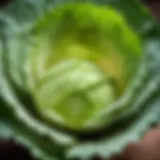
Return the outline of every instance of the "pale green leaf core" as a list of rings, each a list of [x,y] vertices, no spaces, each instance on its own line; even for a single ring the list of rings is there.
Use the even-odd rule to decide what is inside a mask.
[[[101,110],[108,107],[112,107],[112,105],[124,92],[130,83],[137,71],[139,62],[141,58],[141,51],[138,38],[127,25],[122,16],[115,11],[107,7],[98,6],[91,4],[72,4],[58,7],[53,12],[48,14],[44,19],[39,22],[36,32],[36,42],[32,50],[27,63],[29,70],[29,85],[33,96],[37,105],[37,109],[41,112],[44,117],[50,120],[68,128],[79,130],[93,126],[91,123]]]

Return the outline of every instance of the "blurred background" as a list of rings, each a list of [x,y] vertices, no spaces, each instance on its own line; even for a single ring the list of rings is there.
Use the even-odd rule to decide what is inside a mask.
[[[138,142],[133,144],[129,144],[124,151],[124,152],[118,155],[113,156],[110,160],[160,160],[160,127],[156,126],[152,129],[147,133],[146,134],[142,140]],[[7,141],[1,140],[0,141],[0,160],[34,160],[27,149],[26,149],[20,145],[15,143],[12,139]],[[143,1],[148,7],[154,17],[160,22],[160,0],[143,0]],[[12,1],[10,0],[0,0],[0,7],[2,7],[9,4]],[[92,159],[95,160],[105,160],[104,158],[100,157],[96,157]]]

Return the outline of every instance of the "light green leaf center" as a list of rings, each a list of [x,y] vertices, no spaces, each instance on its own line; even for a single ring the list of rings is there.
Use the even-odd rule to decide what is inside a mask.
[[[139,66],[137,65],[141,58],[141,51],[138,38],[127,25],[122,16],[110,8],[97,6],[89,4],[73,4],[59,7],[47,15],[43,20],[39,22],[36,28],[36,34],[35,38],[36,42],[30,55],[27,63],[29,70],[29,85],[38,108],[45,118],[71,129],[83,129],[92,126],[92,122],[102,109],[106,109],[108,107],[112,107],[112,103],[116,101],[118,97],[122,95],[130,83]]]

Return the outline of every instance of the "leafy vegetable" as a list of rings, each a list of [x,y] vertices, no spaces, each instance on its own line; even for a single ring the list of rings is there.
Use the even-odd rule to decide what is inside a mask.
[[[13,137],[28,147],[33,152],[34,156],[45,160],[50,159],[64,160],[78,158],[85,159],[89,159],[96,155],[108,157],[117,152],[121,151],[129,142],[137,140],[152,124],[159,121],[159,96],[158,91],[160,79],[158,70],[159,66],[159,57],[158,53],[159,41],[159,31],[154,20],[150,17],[145,8],[135,0],[129,2],[125,0],[117,2],[116,0],[108,1],[51,1],[38,0],[40,2],[27,0],[23,1],[18,0],[3,10],[2,9],[0,19],[1,31],[0,74],[0,98],[1,106],[0,108],[1,128],[0,136],[6,138]],[[135,17],[135,8],[137,12]]]

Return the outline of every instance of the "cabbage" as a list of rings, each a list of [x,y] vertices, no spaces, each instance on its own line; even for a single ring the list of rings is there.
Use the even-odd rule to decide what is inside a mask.
[[[145,8],[135,0],[127,1],[87,1],[56,1],[52,0],[48,1],[43,0],[35,1],[26,0],[22,1],[18,0],[1,10],[1,24],[0,79],[0,101],[1,105],[0,110],[0,137],[4,138],[8,138],[12,137],[19,142],[28,147],[35,157],[46,160],[52,159],[59,160],[65,160],[78,158],[88,160],[97,155],[103,157],[109,157],[115,153],[120,152],[128,143],[138,140],[145,131],[151,127],[152,123],[157,123],[159,120],[160,109],[159,108],[159,95],[158,93],[160,78],[158,69],[159,65],[159,31],[156,24]],[[135,17],[135,9],[137,13]]]

